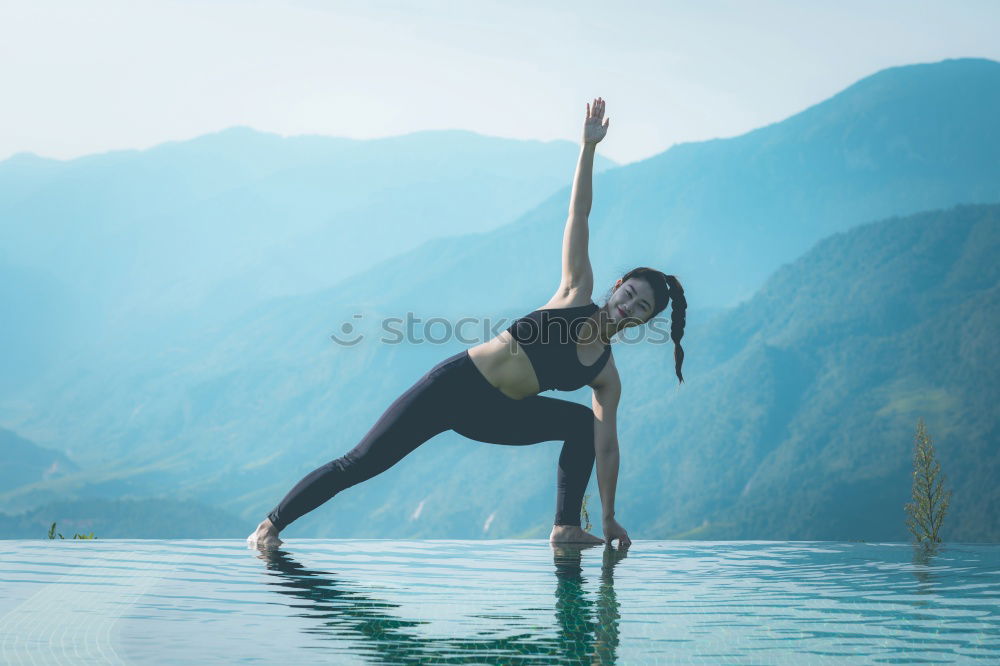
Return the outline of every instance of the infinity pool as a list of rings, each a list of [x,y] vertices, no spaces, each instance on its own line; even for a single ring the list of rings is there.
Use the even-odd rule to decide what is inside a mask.
[[[636,541],[626,552],[598,547],[554,549],[545,541],[290,540],[268,555],[235,540],[98,540],[90,541],[0,541],[0,664],[103,663],[175,664],[184,662],[337,663],[413,664],[418,663],[676,663],[729,664],[1000,663],[1000,545],[947,545],[928,558],[904,543]]]

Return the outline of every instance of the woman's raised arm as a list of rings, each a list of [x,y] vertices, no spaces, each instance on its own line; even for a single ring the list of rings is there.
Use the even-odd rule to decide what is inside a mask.
[[[568,295],[570,291],[578,291],[585,290],[589,296],[593,286],[593,276],[588,253],[589,235],[588,222],[592,201],[592,176],[596,147],[606,134],[610,118],[604,118],[605,102],[600,98],[596,98],[592,105],[587,103],[587,114],[585,120],[580,154],[574,178],[567,222],[564,232],[562,258],[562,275],[559,291],[561,295]]]

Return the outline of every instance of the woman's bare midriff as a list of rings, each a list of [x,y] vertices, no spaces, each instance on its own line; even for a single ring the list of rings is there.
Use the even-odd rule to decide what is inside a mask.
[[[488,382],[510,398],[518,400],[538,394],[540,388],[535,371],[527,354],[509,332],[504,330],[497,336],[468,350],[470,358]],[[582,364],[589,365],[595,362],[603,350],[597,342],[586,345],[577,345],[578,357]],[[579,303],[562,303],[550,301],[544,308],[557,307],[571,307]]]
[[[497,337],[469,349],[468,353],[473,363],[487,380],[491,384],[510,398],[518,400],[537,394],[539,390],[539,384],[533,368],[527,355],[508,331],[502,331]]]

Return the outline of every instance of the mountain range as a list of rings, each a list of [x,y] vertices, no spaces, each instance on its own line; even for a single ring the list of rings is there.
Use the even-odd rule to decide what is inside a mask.
[[[315,291],[437,236],[496,228],[513,220],[571,179],[579,147],[567,141],[525,141],[488,137],[464,131],[431,131],[371,141],[307,135],[287,138],[237,126],[224,131],[141,150],[115,151],[61,162],[22,152],[0,164],[0,307],[18,326],[0,329],[0,345],[7,350],[8,367],[0,381],[0,395],[76,353],[100,358],[107,349],[140,337],[155,346],[181,328],[202,329],[269,298]],[[615,165],[603,156],[594,163],[597,172]]]
[[[596,175],[590,244],[598,304],[616,277],[633,265],[651,265],[682,277],[691,307],[685,339],[685,385],[676,386],[670,345],[619,341],[613,349],[625,386],[618,420],[622,454],[617,513],[634,538],[906,539],[901,505],[907,501],[912,437],[917,417],[925,418],[955,491],[945,537],[976,542],[1000,538],[999,496],[990,483],[998,471],[996,357],[989,344],[996,330],[998,202],[1000,198],[1000,62],[959,60],[884,70],[798,115],[740,137],[676,146],[660,155]],[[82,469],[62,478],[36,481],[0,494],[6,512],[25,511],[68,498],[168,498],[197,501],[243,517],[250,528],[304,473],[351,448],[392,400],[432,365],[471,342],[389,344],[376,339],[380,323],[392,316],[511,318],[543,304],[555,289],[568,190],[563,187],[509,224],[432,238],[317,291],[256,298],[204,322],[170,316],[155,337],[121,335],[111,326],[106,340],[19,385],[0,401],[0,422],[22,436],[68,454]],[[339,496],[288,528],[292,536],[469,537],[545,536],[552,511],[558,442],[528,447],[487,446],[446,433],[429,442],[387,472]],[[335,345],[329,337],[351,322],[367,339],[352,347]],[[588,390],[554,396],[589,403]]]

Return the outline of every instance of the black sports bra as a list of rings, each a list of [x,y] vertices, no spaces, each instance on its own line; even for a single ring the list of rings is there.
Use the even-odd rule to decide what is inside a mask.
[[[598,360],[589,366],[583,365],[577,356],[577,344],[580,340],[579,329],[585,319],[599,308],[592,302],[584,305],[562,308],[535,310],[517,320],[506,329],[525,351],[535,371],[541,391],[556,389],[564,391],[573,391],[591,382],[603,368],[611,353],[611,344],[604,344],[605,348]]]

